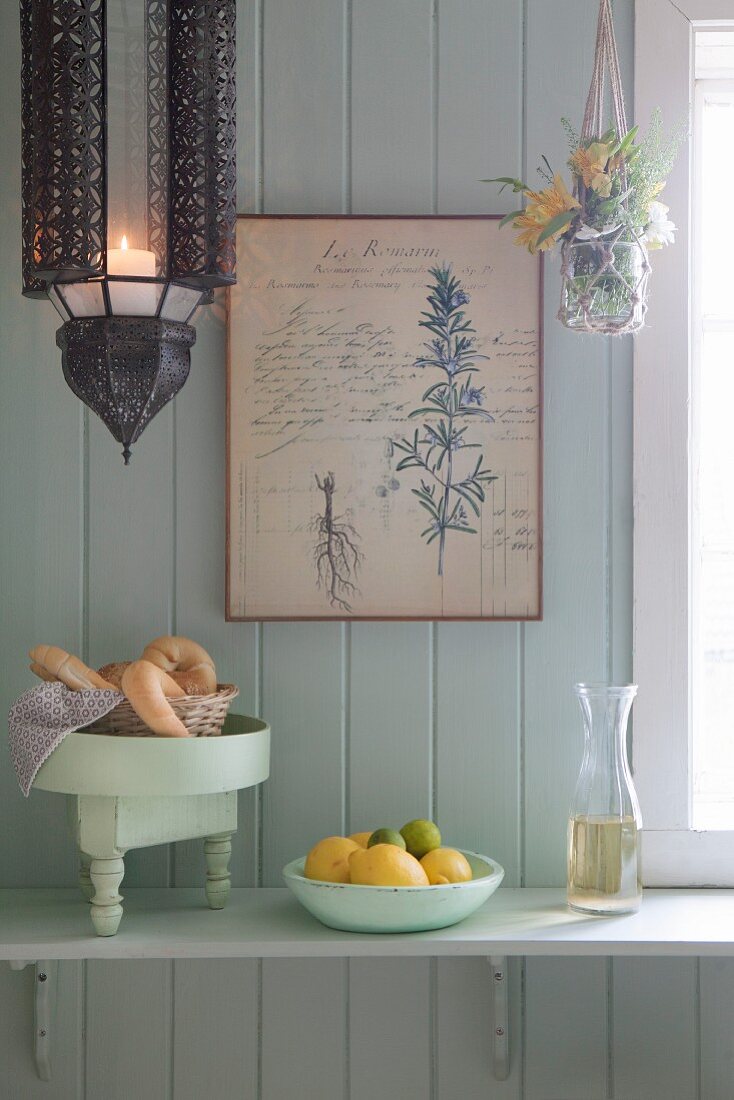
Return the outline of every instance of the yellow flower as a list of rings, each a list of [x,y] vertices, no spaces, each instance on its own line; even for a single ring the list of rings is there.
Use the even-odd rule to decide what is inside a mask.
[[[604,172],[600,172],[595,175],[591,181],[591,187],[600,197],[609,197],[611,193],[612,179],[610,174]]]
[[[583,180],[583,184],[587,187],[593,186],[593,179],[605,171],[609,157],[611,146],[607,143],[595,142],[586,147],[580,146],[569,160],[569,165],[574,174]]]
[[[516,244],[524,246],[533,254],[539,249],[542,251],[552,247],[558,238],[566,230],[565,226],[538,245],[538,238],[549,222],[560,213],[580,208],[580,204],[568,191],[561,177],[556,174],[551,185],[540,192],[527,191],[528,204],[524,212],[514,220],[513,226],[522,231],[515,239]]]

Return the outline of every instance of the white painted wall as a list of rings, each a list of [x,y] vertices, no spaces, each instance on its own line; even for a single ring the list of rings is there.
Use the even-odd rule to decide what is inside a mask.
[[[146,431],[127,470],[105,429],[85,415],[61,378],[52,307],[20,299],[19,90],[16,4],[6,0],[0,7],[4,48],[0,233],[1,382],[0,429],[1,706],[31,682],[23,652],[36,641],[55,641],[97,663],[134,653],[146,638],[170,629],[193,635],[215,654],[224,677],[240,683],[244,708],[266,715],[275,731],[271,778],[260,796],[245,794],[233,863],[235,885],[278,884],[280,867],[321,835],[434,813],[450,841],[495,855],[507,869],[508,884],[549,885],[563,883],[566,812],[580,755],[581,735],[570,688],[575,679],[631,675],[631,345],[569,334],[554,321],[559,283],[555,263],[548,263],[545,316],[545,621],[540,624],[224,624],[223,615],[224,501],[224,334],[221,302],[199,320],[191,377],[179,399]],[[501,1085],[490,1078],[490,991],[483,961],[92,962],[60,965],[60,1027],[52,1085],[35,1080],[30,1055],[31,975],[0,968],[0,1097],[4,1100],[164,1100],[244,1100],[731,1100],[733,967],[682,961],[535,960],[511,964],[513,1074]],[[239,27],[240,210],[275,212],[497,212],[510,208],[480,177],[533,172],[541,151],[560,167],[566,156],[560,116],[579,118],[591,70],[595,4],[579,0],[241,0]],[[0,768],[0,885],[72,884],[76,863],[59,798],[38,792],[24,803],[4,754]],[[198,844],[131,854],[127,885],[200,883],[203,861]],[[632,58],[633,0],[616,0],[619,44],[628,80]]]

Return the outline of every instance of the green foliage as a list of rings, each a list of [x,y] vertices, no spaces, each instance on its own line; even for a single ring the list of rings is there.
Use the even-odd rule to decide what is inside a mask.
[[[648,208],[667,178],[674,165],[679,149],[688,136],[688,124],[685,119],[672,132],[664,133],[661,112],[659,108],[654,111],[645,138],[636,146],[632,146],[630,150],[634,155],[628,158],[628,185],[629,189],[628,210],[630,223],[637,227],[646,225]]]

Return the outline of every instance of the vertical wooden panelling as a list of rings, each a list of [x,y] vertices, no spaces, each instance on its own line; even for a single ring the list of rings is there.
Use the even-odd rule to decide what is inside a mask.
[[[0,449],[0,565],[3,572],[0,587],[0,667],[0,713],[5,715],[15,696],[37,682],[28,670],[27,649],[47,641],[81,653],[82,420],[79,403],[62,380],[60,353],[54,344],[54,332],[61,322],[50,303],[21,298],[20,211],[20,51],[17,4],[0,4],[0,32],[4,46],[4,61],[0,75],[2,103],[3,170],[0,176],[0,307],[3,311],[1,332]],[[22,797],[5,751],[0,772],[0,882],[5,886],[67,885],[72,879],[75,863],[74,847],[65,825],[63,797],[35,791],[28,802]]]
[[[263,852],[263,886],[282,886],[281,870],[285,863],[304,853],[320,838],[339,833],[343,828],[342,784],[343,774],[341,629],[339,624],[270,624],[265,628],[263,710],[274,730],[271,746],[271,775],[263,791],[264,843]]]
[[[427,1008],[430,1003],[429,969],[423,959],[402,960],[378,959],[355,959],[350,962],[349,1042],[349,1100],[373,1100],[377,1097],[394,1097],[403,1100],[425,1100],[430,1096],[432,1060],[433,1055]]]
[[[263,6],[256,0],[240,0],[237,4],[237,177],[237,213],[258,213],[261,200],[262,152],[261,146],[263,107],[261,94],[262,82],[262,16]]]
[[[173,411],[170,404],[153,420],[134,447],[129,467],[124,466],[119,446],[99,419],[89,415],[87,589],[88,659],[93,668],[109,661],[134,660],[152,638],[171,632],[173,624],[174,566],[173,557],[174,513]],[[159,846],[146,850],[132,851],[127,857],[123,887],[133,885],[165,886],[169,884],[169,846]]]
[[[175,631],[196,639],[215,657],[219,682],[237,683],[240,693],[231,710],[254,716],[259,710],[259,644],[256,624],[224,622],[225,503],[225,463],[224,442],[225,388],[223,299],[197,320],[197,343],[194,348],[191,375],[175,406],[176,464],[176,558]],[[257,883],[257,789],[239,792],[238,830],[233,840],[231,865],[233,886],[249,886]],[[204,867],[201,841],[175,845],[174,884],[178,886],[195,885],[203,881]]]
[[[285,862],[306,851],[318,838],[343,830],[345,777],[343,627],[332,623],[275,624],[263,626],[263,711],[273,727],[271,777],[263,791],[262,881],[268,885],[281,885],[280,871]],[[344,0],[317,0],[307,5],[294,5],[286,0],[267,0],[263,8],[263,92],[262,201],[265,212],[327,213],[342,209],[345,201],[345,169],[347,154],[345,124],[347,15]],[[270,1100],[292,1095],[324,1099],[342,1095],[346,1069],[346,963],[265,962],[262,973],[263,1028],[262,1097]]]
[[[214,1091],[217,1100],[258,1100],[259,993],[257,960],[237,959],[208,959],[204,960],[181,960],[174,963],[173,986],[174,1041],[173,1052],[173,1083],[171,1095],[176,1100],[203,1100]]]
[[[437,656],[437,814],[446,842],[491,855],[505,867],[507,886],[520,884],[520,772],[517,628],[508,624],[444,624],[439,626]]]
[[[432,763],[431,734],[431,662],[430,625],[423,623],[380,624],[360,623],[351,627],[349,754],[349,832],[386,826],[398,829],[409,819],[431,816]]]
[[[388,0],[354,0],[352,31],[351,127],[352,209],[358,213],[429,213],[434,203],[435,179],[433,104],[434,90],[433,16],[431,0],[401,0],[400,5]]]
[[[606,437],[607,396],[605,341],[568,332],[556,320],[560,278],[553,257],[545,266],[544,594],[544,623],[527,625],[525,653],[526,821],[526,884],[551,886],[565,881],[565,821],[580,760],[581,726],[571,688],[576,680],[604,678],[606,670],[606,494],[604,441]],[[574,0],[560,0],[551,6],[542,0],[529,0],[527,12],[527,72],[533,74],[527,88],[527,173],[531,180],[542,152],[553,165],[562,165],[568,156],[560,117],[580,113],[591,74],[592,50],[579,51],[578,41],[594,42],[595,5],[580,5]],[[573,25],[573,35],[558,32]]]
[[[614,1078],[614,1095],[627,1100],[693,1100],[697,1095],[696,959],[615,959],[613,987],[612,1061]],[[702,1100],[714,1100],[709,1092],[701,1092]]]
[[[264,883],[279,885],[282,865],[302,852],[323,835],[339,831],[343,823],[343,712],[341,627],[332,623],[306,624],[268,624],[264,625],[263,711],[274,728],[271,777],[264,789]],[[323,0],[295,8],[285,0],[269,0],[264,8],[263,41],[263,204],[266,211],[335,211],[341,207],[344,149],[345,10],[341,0]]]
[[[415,213],[431,212],[433,148],[432,136],[434,60],[432,7],[426,0],[410,0],[397,8],[389,3],[357,0],[353,13],[351,43],[351,190],[354,210],[389,213],[405,209]],[[432,742],[431,627],[423,623],[360,623],[351,625],[350,663],[349,780],[350,831],[390,824],[397,828],[412,817],[431,816]],[[391,183],[386,187],[385,172],[390,173]]]
[[[519,819],[520,760],[519,745],[518,627],[510,624],[441,624],[437,630],[436,682],[436,806],[447,841],[493,854],[505,867],[507,885],[520,882]],[[438,70],[437,167],[439,213],[509,210],[496,186],[477,182],[480,178],[497,174],[521,174],[522,134],[522,0],[499,4],[461,0],[441,0],[438,7],[437,46]]]
[[[632,438],[633,408],[633,342],[630,336],[607,341],[608,366],[607,483],[608,502],[607,545],[608,607],[607,611],[609,639],[608,672],[610,680],[617,683],[629,682],[632,677],[632,618],[633,442]],[[617,0],[614,6],[615,33],[617,37],[621,71],[628,108],[632,117],[634,40],[634,0]]]
[[[444,624],[437,627],[435,663],[435,811],[446,842],[492,854],[505,867],[507,884],[519,884],[521,877],[520,825],[520,628],[509,624]],[[523,5],[521,0],[439,0],[436,33],[437,78],[436,157],[437,213],[506,212],[514,199],[480,180],[496,175],[522,175],[523,105]],[[443,960],[436,964],[436,1087],[439,1097],[518,1097],[521,1084],[520,1012],[521,1008],[520,964],[511,965],[508,982],[513,1012],[512,1071],[507,1082],[490,1082],[491,978],[486,960]]]
[[[732,1025],[732,1006],[734,1002],[734,959],[701,959],[700,967],[700,1100],[730,1100],[734,1078],[734,1029]]]
[[[608,1029],[605,975],[606,961],[601,958],[579,959],[533,958],[526,961],[525,1083],[524,1100],[607,1100]],[[627,1100],[625,1093],[619,1093],[620,1100]]]
[[[232,710],[254,716],[259,710],[259,631],[255,623],[225,623],[225,513],[226,317],[224,292],[220,292],[213,306],[201,310],[196,318],[197,340],[192,352],[192,372],[174,407],[175,473],[175,631],[198,640],[215,658],[220,682],[235,682],[241,690]],[[258,137],[260,109],[258,5],[250,2],[238,8],[238,210],[251,212],[257,205],[261,163]],[[258,790],[240,791],[238,810],[238,830],[233,840],[231,867],[233,886],[256,886],[258,873]],[[174,885],[199,885],[203,875],[202,842],[188,842],[175,845]]]
[[[53,1034],[51,1038],[52,1082],[43,1082],[37,1077],[33,1046],[34,996],[36,969],[33,963],[21,972],[11,971],[6,962],[0,962],[0,1090],[3,1100],[84,1100],[83,1059],[83,966],[82,962],[62,961],[56,966],[57,995]]]
[[[87,963],[86,1030],[86,1100],[132,1100],[163,1100],[171,1094],[171,961],[145,960],[91,961]]]
[[[523,101],[522,34],[523,0],[438,0],[437,47],[438,73],[437,100],[437,181],[438,213],[502,213],[515,209],[517,197],[480,180],[501,175],[522,175],[522,105]]]
[[[346,961],[333,959],[291,960],[265,959],[263,965],[261,1100],[286,1100],[296,1096],[300,1100],[343,1100],[346,1095],[347,1068],[346,1019],[344,992],[346,988]]]
[[[538,885],[563,882],[565,817],[582,741],[570,685],[584,676],[629,677],[631,660],[631,366],[629,345],[569,335],[554,321],[559,278],[553,257],[546,265],[545,620],[542,624],[353,624],[224,624],[223,613],[224,303],[201,315],[189,382],[178,401],[149,425],[127,471],[108,432],[91,416],[85,469],[81,407],[62,381],[51,307],[19,298],[18,48],[15,8],[5,4],[0,19],[15,60],[0,73],[9,156],[2,182],[1,252],[12,259],[0,272],[1,301],[13,302],[3,334],[3,380],[0,407],[0,559],[7,579],[0,592],[4,680],[0,705],[30,683],[23,652],[38,640],[54,641],[100,662],[136,653],[147,638],[171,628],[195,636],[214,653],[222,676],[241,685],[241,710],[261,710],[273,726],[272,777],[263,789],[263,836],[258,836],[257,794],[244,794],[232,871],[236,885],[258,881],[280,886],[280,867],[319,836],[436,812],[447,841],[487,850],[505,864],[508,882]],[[86,1060],[81,1058],[81,965],[62,964],[53,1089],[66,1100],[88,1097],[229,1096],[282,1100],[286,1097],[520,1097],[524,1070],[526,1100],[691,1100],[697,1094],[695,963],[660,960],[614,962],[609,991],[605,960],[530,960],[527,965],[524,1053],[521,1049],[520,962],[511,965],[512,1073],[508,1083],[494,1082],[490,1072],[491,988],[484,960],[444,960],[433,966],[424,961],[264,961],[260,991],[257,962],[177,963],[153,963],[88,963]],[[590,72],[595,6],[574,0],[326,0],[241,0],[239,7],[239,207],[242,211],[411,213],[505,211],[515,199],[478,180],[496,174],[533,174],[541,152],[559,169],[567,157],[559,117],[579,118]],[[25,804],[7,766],[0,780],[0,882],[5,886],[72,881],[76,858],[63,821],[63,799],[38,792]],[[708,960],[701,964],[701,1100],[729,1100],[732,1068],[730,967]],[[0,970],[0,1000],[8,1026],[0,1043],[8,1100],[47,1095],[30,1062],[30,975]],[[168,882],[169,853],[166,847],[130,855],[125,885]],[[176,850],[173,881],[181,885],[201,881],[200,845],[182,845]],[[616,0],[615,18],[623,67],[631,60],[633,0]]]
[[[263,93],[263,175],[264,211],[278,213],[332,213],[340,210],[342,197],[342,172],[345,143],[343,123],[345,14],[343,0],[312,0],[307,4],[294,4],[289,0],[267,0],[264,6]]]
[[[398,6],[386,0],[354,0],[351,39],[351,198],[353,211],[381,213],[430,213],[435,205],[435,117],[436,67],[434,11],[430,0],[406,0]],[[413,817],[432,817],[433,769],[433,653],[431,625],[424,623],[364,623],[351,625],[348,807],[350,830],[402,825]],[[430,1094],[432,1074],[431,1023],[433,1018],[432,967],[428,960],[354,961],[349,966],[349,1059],[351,1100],[393,1095],[418,1100]]]
[[[153,420],[134,447],[129,467],[124,466],[119,446],[99,419],[90,415],[89,432],[88,604],[89,660],[95,667],[103,662],[136,658],[149,640],[172,629],[174,584],[173,427],[172,406],[168,406]]]

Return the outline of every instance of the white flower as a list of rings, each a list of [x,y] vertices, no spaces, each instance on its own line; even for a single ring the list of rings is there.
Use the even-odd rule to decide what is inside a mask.
[[[574,235],[576,239],[585,240],[591,240],[614,233],[620,228],[620,224],[605,224],[598,230],[586,224],[582,223]]]
[[[574,235],[575,239],[582,240],[589,240],[597,238],[600,236],[600,232],[594,229],[589,225],[582,223],[575,232]]]
[[[657,201],[652,201],[648,207],[648,216],[649,220],[642,237],[642,241],[646,244],[649,249],[658,249],[665,245],[674,243],[675,225],[668,217],[669,206]]]

